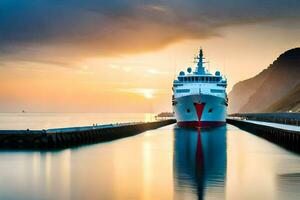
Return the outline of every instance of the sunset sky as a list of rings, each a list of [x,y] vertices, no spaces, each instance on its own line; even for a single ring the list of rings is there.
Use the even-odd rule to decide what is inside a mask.
[[[300,0],[294,0],[189,0],[145,0],[141,1],[133,0],[105,0],[0,0],[0,112],[19,112],[23,110],[30,112],[152,112],[171,111],[172,82],[177,73],[193,64],[193,58],[202,46],[211,71],[219,70],[227,75],[229,84],[228,93],[234,84],[258,73],[286,50],[300,46]]]

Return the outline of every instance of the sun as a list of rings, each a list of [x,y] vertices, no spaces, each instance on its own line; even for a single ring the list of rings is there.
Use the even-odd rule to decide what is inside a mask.
[[[148,99],[152,99],[154,97],[152,93],[144,93],[144,97]]]
[[[145,98],[150,99],[154,98],[154,90],[152,89],[140,89],[140,92]]]

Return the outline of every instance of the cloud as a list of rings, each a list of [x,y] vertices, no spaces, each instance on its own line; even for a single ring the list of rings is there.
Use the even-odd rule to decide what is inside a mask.
[[[0,63],[4,63],[10,60],[26,60],[37,62],[53,63],[58,65],[71,66],[83,59],[91,57],[114,56],[156,50],[183,39],[206,38],[220,35],[220,29],[232,25],[261,22],[285,18],[294,20],[300,17],[300,2],[296,0],[228,0],[224,1],[214,0],[191,0],[187,1],[177,0],[168,1],[164,0],[143,1],[133,0],[107,0],[45,0],[41,1],[31,0],[0,0]]]
[[[114,64],[110,64],[109,67],[113,69],[119,69],[121,67],[118,65]]]
[[[160,71],[156,69],[152,68],[150,69],[145,70],[147,71],[147,73],[155,75],[159,75],[168,74],[170,73],[166,71]]]
[[[129,89],[122,89],[119,91],[123,92],[136,94],[141,95],[148,99],[150,99],[154,97],[154,96],[158,91],[157,89],[147,88],[131,88]]]
[[[129,72],[133,69],[130,67],[123,67],[122,69],[126,72]]]

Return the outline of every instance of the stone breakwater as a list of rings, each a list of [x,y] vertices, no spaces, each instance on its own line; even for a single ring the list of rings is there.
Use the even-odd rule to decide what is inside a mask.
[[[78,146],[86,144],[91,144],[101,142],[110,141],[122,138],[136,135],[145,131],[158,128],[175,123],[176,122],[173,118],[168,120],[164,120],[151,122],[112,124],[96,126],[73,127],[69,128],[62,128],[43,130],[0,130],[0,149],[46,149],[61,149]]]

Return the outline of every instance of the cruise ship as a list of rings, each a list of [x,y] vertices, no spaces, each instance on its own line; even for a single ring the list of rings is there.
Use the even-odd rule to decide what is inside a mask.
[[[194,60],[197,64],[194,71],[189,66],[186,73],[181,71],[178,76],[173,82],[173,87],[172,106],[178,126],[185,127],[205,127],[220,126],[226,123],[228,100],[226,91],[227,83],[227,78],[218,71],[212,74],[206,69],[202,49],[200,49],[199,54]]]

